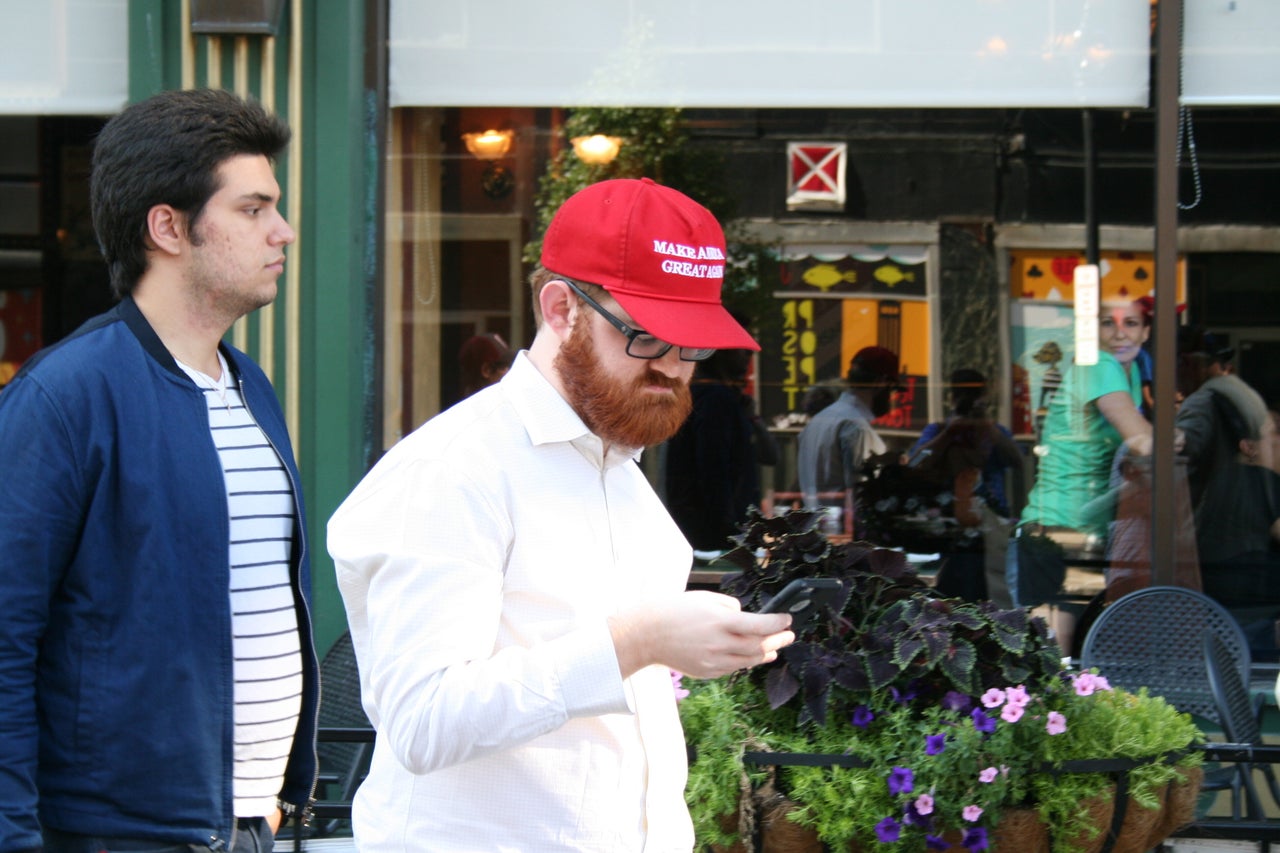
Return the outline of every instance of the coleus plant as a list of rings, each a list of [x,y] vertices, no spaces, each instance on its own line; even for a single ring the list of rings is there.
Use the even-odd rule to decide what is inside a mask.
[[[738,569],[722,580],[721,591],[737,597],[744,609],[754,610],[793,580],[808,577],[833,577],[842,581],[845,593],[839,610],[809,624],[773,663],[753,669],[747,677],[761,683],[772,709],[791,703],[798,706],[799,721],[824,725],[829,712],[849,714],[873,691],[890,690],[904,701],[937,702],[950,691],[976,696],[991,688],[1037,682],[1059,673],[1062,652],[1048,634],[1045,622],[1021,609],[1003,610],[988,602],[970,602],[938,596],[911,568],[903,553],[862,542],[832,543],[818,529],[819,514],[798,510],[779,517],[767,517],[752,509],[734,548],[722,558]]]

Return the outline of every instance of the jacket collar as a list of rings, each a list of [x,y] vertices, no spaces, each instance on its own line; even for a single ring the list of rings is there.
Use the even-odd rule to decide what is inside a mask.
[[[143,349],[165,369],[186,381],[190,381],[186,373],[182,370],[134,301],[131,296],[125,296],[115,310],[138,340]],[[219,347],[234,374],[239,378],[240,370],[233,350],[220,341]]]

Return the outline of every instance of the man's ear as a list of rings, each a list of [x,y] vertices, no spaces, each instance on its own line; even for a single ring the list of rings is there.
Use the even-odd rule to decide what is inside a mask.
[[[553,279],[542,287],[539,298],[544,324],[563,340],[567,340],[578,315],[578,300],[565,282]]]
[[[166,204],[160,204],[152,207],[148,212],[146,220],[147,230],[146,235],[149,247],[170,255],[178,255],[184,250],[185,244],[189,242],[187,230],[187,217],[176,209]]]

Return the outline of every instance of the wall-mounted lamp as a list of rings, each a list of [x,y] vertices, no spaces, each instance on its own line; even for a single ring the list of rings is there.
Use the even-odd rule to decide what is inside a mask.
[[[491,161],[499,159],[507,154],[510,149],[514,135],[514,131],[489,129],[482,132],[463,133],[462,137],[468,151],[479,159]]]
[[[612,162],[618,155],[623,141],[621,137],[596,134],[595,135],[575,137],[571,139],[572,146],[577,157],[585,163],[593,165],[603,165]]]
[[[488,198],[495,199],[503,198],[513,190],[515,181],[509,170],[493,162],[505,156],[510,150],[514,136],[514,131],[489,129],[482,132],[463,133],[462,138],[469,152],[478,159],[488,161],[482,176],[482,188]]]

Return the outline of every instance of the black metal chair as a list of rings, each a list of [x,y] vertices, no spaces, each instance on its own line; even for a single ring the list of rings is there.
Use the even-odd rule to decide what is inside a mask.
[[[1221,718],[1225,737],[1230,743],[1253,747],[1263,744],[1259,715],[1260,705],[1251,694],[1247,681],[1238,676],[1239,662],[1218,635],[1210,633],[1204,636],[1203,647],[1209,683]],[[1271,763],[1250,760],[1238,762],[1231,766],[1235,776],[1231,784],[1233,817],[1239,818],[1242,793],[1249,818],[1258,819],[1265,817],[1254,781],[1254,771],[1260,771],[1267,782],[1274,803],[1280,804],[1280,789]]]
[[[1240,680],[1248,684],[1250,661],[1248,642],[1241,628],[1225,608],[1201,592],[1181,587],[1152,586],[1129,593],[1102,609],[1087,632],[1079,659],[1084,669],[1095,667],[1114,685],[1131,691],[1146,686],[1151,694],[1161,696],[1180,710],[1222,726],[1222,721],[1209,684],[1202,639],[1208,633],[1219,637],[1234,661]]]
[[[1250,655],[1247,640],[1240,626],[1225,608],[1199,591],[1173,586],[1152,586],[1128,593],[1100,611],[1086,634],[1079,660],[1083,669],[1095,668],[1115,686],[1134,691],[1145,686],[1151,694],[1163,697],[1178,710],[1192,715],[1226,732],[1225,721],[1211,686],[1204,647],[1205,637],[1217,637],[1230,660],[1227,666],[1234,678],[1247,685],[1249,677]],[[1239,820],[1241,775],[1235,764],[1206,767],[1202,791],[1232,790],[1232,816]]]
[[[360,681],[353,647],[349,632],[344,632],[324,656],[320,668],[322,691],[317,723],[321,729],[373,729],[361,705]],[[315,799],[326,803],[349,804],[357,788],[368,772],[373,746],[372,740],[335,740],[323,737],[316,746],[320,769]],[[313,824],[303,829],[301,839],[334,835],[348,820],[318,817]],[[276,839],[293,838],[293,845],[298,850],[298,839],[293,837],[297,826],[291,823]],[[283,845],[277,844],[278,849],[286,849]]]

